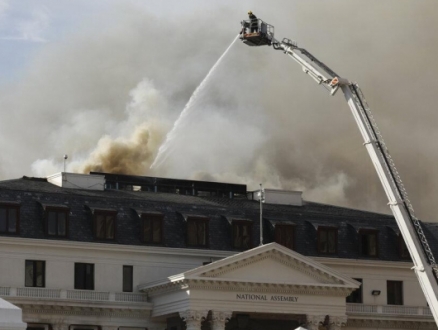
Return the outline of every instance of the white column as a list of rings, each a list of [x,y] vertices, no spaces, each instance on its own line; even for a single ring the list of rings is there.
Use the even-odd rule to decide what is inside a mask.
[[[346,326],[347,320],[347,316],[329,316],[328,330],[341,330],[341,328]]]
[[[201,328],[201,323],[206,319],[208,312],[209,311],[202,311],[186,310],[188,311],[179,312],[180,316],[186,324],[186,330],[200,330]]]
[[[306,315],[306,323],[305,328],[309,330],[318,330],[320,325],[324,322],[326,316],[324,315]]]
[[[226,323],[228,322],[232,315],[232,311],[212,311],[211,316],[211,330],[224,330],[225,328]]]

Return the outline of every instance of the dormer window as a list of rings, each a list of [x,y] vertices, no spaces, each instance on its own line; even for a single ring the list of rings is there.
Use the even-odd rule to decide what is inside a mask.
[[[0,233],[13,234],[17,234],[19,231],[19,203],[11,202],[0,202]]]
[[[163,241],[163,214],[159,213],[141,213],[141,218],[143,227],[142,236],[143,242],[148,243],[157,244],[161,244]]]
[[[378,255],[378,232],[377,230],[367,229],[360,229],[358,234],[359,236],[359,244],[360,253],[362,256],[373,257],[377,257]]]
[[[48,236],[66,237],[68,232],[68,222],[69,208],[67,207],[45,206],[45,231]]]
[[[104,208],[85,206],[91,210],[93,224],[93,228],[94,238],[98,240],[114,240],[116,236],[116,222],[117,210],[113,209],[108,209]]]
[[[336,254],[337,250],[338,228],[334,227],[330,227],[318,226],[317,233],[318,249],[318,253],[323,254]]]
[[[412,260],[408,249],[399,228],[396,224],[390,224],[392,225],[387,225],[387,227],[390,231],[390,235],[394,238],[396,247],[396,252],[400,259],[408,260]]]
[[[275,225],[275,242],[284,246],[292,250],[294,249],[295,239],[295,225],[291,224],[277,223]]]
[[[96,210],[94,214],[95,236],[96,239],[112,240],[115,239],[115,233],[116,211],[108,211]]]
[[[186,220],[187,222],[187,245],[193,247],[208,247],[208,229],[209,219],[205,217],[191,216],[187,216]]]
[[[250,249],[252,246],[252,221],[243,219],[232,219],[233,244],[233,248],[237,249],[246,250]]]
[[[69,207],[63,204],[47,204],[39,203],[43,209],[43,217],[44,229],[45,235],[53,237],[68,237],[68,224],[70,209]]]

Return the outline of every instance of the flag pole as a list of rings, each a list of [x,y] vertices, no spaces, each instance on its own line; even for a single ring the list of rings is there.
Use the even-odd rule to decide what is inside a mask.
[[[264,200],[264,193],[263,188],[261,182],[260,185],[259,199],[260,203],[260,246],[263,245],[263,207],[262,207]]]

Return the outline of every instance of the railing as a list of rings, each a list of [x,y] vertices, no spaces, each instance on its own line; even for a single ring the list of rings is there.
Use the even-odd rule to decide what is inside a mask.
[[[430,308],[421,306],[406,306],[384,305],[375,305],[353,304],[347,304],[347,314],[381,314],[400,315],[423,316],[432,317],[432,312],[431,314]]]
[[[383,313],[386,314],[394,314],[413,315],[418,315],[419,311],[419,308],[417,307],[401,306],[383,306]]]
[[[20,297],[29,297],[48,298],[60,298],[61,294],[61,290],[59,289],[53,289],[35,288],[31,287],[33,288],[17,288],[16,291],[16,295]]]
[[[356,313],[377,313],[377,305],[372,305],[354,304],[347,304],[347,312]]]
[[[0,296],[9,296],[10,294],[10,288],[8,287],[0,287]]]
[[[59,299],[77,301],[103,301],[127,303],[142,303],[147,302],[147,298],[146,294],[140,293],[125,293],[103,292],[87,290],[65,290],[59,289],[37,288],[32,287],[26,288],[22,288],[0,287],[0,297],[20,297],[44,299]]]
[[[67,290],[67,299],[79,300],[96,301],[109,301],[110,296],[110,292],[100,292],[84,290]]]
[[[137,293],[115,293],[115,301],[126,302],[147,302],[147,297],[145,294]]]

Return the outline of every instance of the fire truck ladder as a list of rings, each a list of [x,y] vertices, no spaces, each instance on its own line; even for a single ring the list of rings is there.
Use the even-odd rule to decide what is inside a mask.
[[[366,148],[378,175],[389,201],[389,205],[393,213],[403,238],[409,251],[414,264],[413,268],[430,308],[436,323],[438,324],[438,286],[437,282],[438,274],[438,267],[419,220],[415,217],[413,208],[399,174],[386,146],[380,131],[362,92],[359,85],[342,78],[327,66],[303,48],[299,48],[296,43],[288,39],[284,39],[280,42],[274,38],[272,33],[269,40],[275,50],[281,50],[299,64],[305,73],[312,77],[316,82],[326,88],[333,96],[339,88],[343,91],[344,96],[350,108],[354,118],[364,140],[363,144]],[[244,35],[241,39],[245,40]]]

